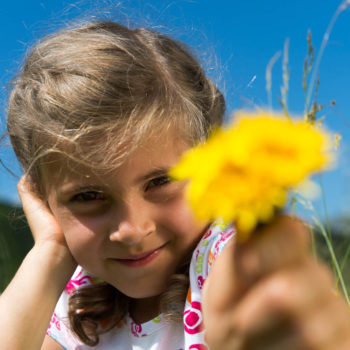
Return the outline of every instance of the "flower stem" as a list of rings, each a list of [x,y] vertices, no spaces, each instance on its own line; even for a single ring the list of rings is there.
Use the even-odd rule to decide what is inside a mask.
[[[350,305],[350,301],[346,286],[343,277],[342,272],[340,268],[332,245],[330,241],[327,233],[320,221],[314,216],[312,217],[317,226],[319,227],[320,231],[324,238],[328,247],[331,257],[333,266],[335,267],[337,274],[337,276],[341,285],[344,296],[349,307]]]

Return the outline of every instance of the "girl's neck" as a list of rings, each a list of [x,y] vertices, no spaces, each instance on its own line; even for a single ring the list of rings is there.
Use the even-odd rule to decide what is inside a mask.
[[[131,299],[129,306],[129,313],[134,322],[139,324],[144,323],[158,316],[160,312],[159,305],[160,300],[160,296],[151,297],[142,299]]]

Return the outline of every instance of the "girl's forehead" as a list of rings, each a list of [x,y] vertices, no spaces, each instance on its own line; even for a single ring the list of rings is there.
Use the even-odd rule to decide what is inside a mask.
[[[48,184],[56,184],[68,181],[81,181],[85,182],[94,181],[104,181],[109,177],[118,174],[119,178],[125,176],[129,178],[140,176],[158,169],[169,169],[176,164],[184,151],[189,148],[186,142],[172,133],[165,135],[154,136],[145,140],[135,147],[130,146],[131,151],[119,162],[114,165],[110,163],[107,169],[104,165],[98,166],[98,159],[92,160],[92,167],[89,162],[79,161],[79,157],[70,157],[63,154],[55,154],[50,156],[48,161],[42,166],[43,181]]]

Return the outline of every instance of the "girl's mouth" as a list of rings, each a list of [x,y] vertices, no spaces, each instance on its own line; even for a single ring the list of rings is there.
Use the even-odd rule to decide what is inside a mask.
[[[165,244],[155,249],[154,250],[135,255],[132,255],[125,258],[120,258],[114,259],[118,262],[124,265],[126,265],[132,267],[137,267],[144,266],[148,264],[156,258],[164,247],[167,245]]]

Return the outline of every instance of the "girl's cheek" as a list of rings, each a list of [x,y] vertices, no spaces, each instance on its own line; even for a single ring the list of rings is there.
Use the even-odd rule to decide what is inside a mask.
[[[82,225],[77,225],[65,230],[64,233],[68,248],[76,261],[79,265],[86,266],[93,261],[95,261],[95,257],[99,256],[98,252],[100,246],[94,234]]]
[[[96,236],[94,232],[93,228],[90,228],[77,220],[73,218],[63,220],[61,225],[67,244],[71,251],[76,250],[80,248],[83,249],[90,244],[92,244]]]
[[[176,229],[177,236],[191,240],[198,238],[201,234],[204,229],[207,225],[207,223],[198,221],[194,216],[192,212],[188,206],[183,199],[179,199],[174,205],[167,208],[169,213],[168,217],[171,221],[171,223]]]
[[[207,225],[209,223],[198,220],[194,215],[192,211],[187,203],[185,199],[183,199],[180,203],[178,207],[178,216],[181,217],[184,223],[184,226],[193,228],[197,228],[199,229]]]

